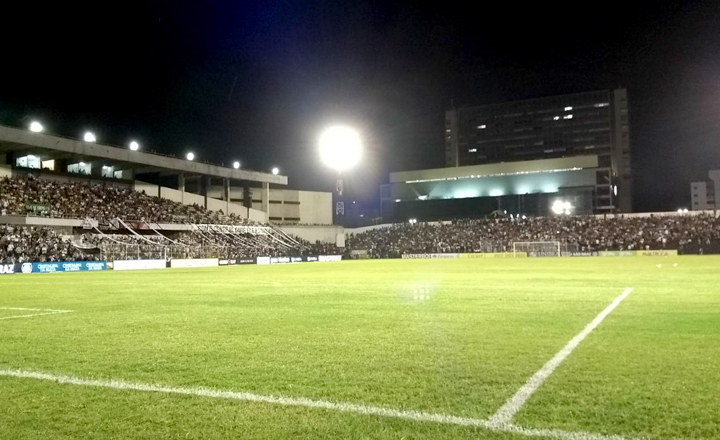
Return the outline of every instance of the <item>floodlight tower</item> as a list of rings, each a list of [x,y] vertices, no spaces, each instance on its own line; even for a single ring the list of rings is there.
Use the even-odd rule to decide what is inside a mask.
[[[321,160],[330,168],[337,171],[335,213],[337,223],[345,223],[338,220],[344,219],[345,212],[344,203],[344,184],[342,176],[342,172],[350,169],[356,165],[360,160],[362,147],[359,134],[352,128],[345,126],[334,126],[325,130],[320,137],[319,144],[319,149]]]

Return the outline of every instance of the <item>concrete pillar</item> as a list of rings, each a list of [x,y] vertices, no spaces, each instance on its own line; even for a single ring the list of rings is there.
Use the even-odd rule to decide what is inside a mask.
[[[223,181],[223,190],[222,192],[223,198],[226,202],[226,214],[230,214],[230,179],[228,178],[224,178]]]
[[[249,184],[246,180],[243,184],[243,206],[247,208],[252,208],[252,196]]]
[[[269,220],[270,214],[269,210],[270,200],[270,192],[269,183],[262,183],[262,206],[261,210],[266,213],[267,213],[268,217],[268,222]]]
[[[178,189],[181,193],[181,203],[184,204],[185,184],[185,178],[184,173],[180,173],[178,176]]]
[[[208,204],[208,199],[207,190],[210,185],[211,179],[209,176],[201,176],[200,179],[200,190],[201,194],[204,198],[204,206],[207,210]]]

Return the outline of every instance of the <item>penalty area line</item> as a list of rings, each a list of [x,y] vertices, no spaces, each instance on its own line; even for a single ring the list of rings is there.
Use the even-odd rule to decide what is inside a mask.
[[[569,342],[551,359],[526,382],[488,421],[493,426],[498,426],[509,425],[512,419],[527,401],[535,392],[555,370],[577,347],[633,290],[633,288],[626,288],[618,297],[599,314],[577,335]]]
[[[83,379],[78,377],[12,369],[0,369],[0,377],[8,377],[22,379],[32,379],[70,385],[120,390],[147,392],[203,397],[279,405],[301,407],[401,419],[420,422],[429,422],[447,425],[485,429],[490,431],[511,433],[529,437],[543,437],[558,440],[646,440],[638,438],[582,432],[576,432],[548,429],[533,429],[510,424],[493,425],[489,420],[410,410],[404,410],[350,403],[316,400],[299,397],[288,397],[276,395],[262,395],[253,393],[198,387],[178,387],[155,384],[136,383],[120,380]]]

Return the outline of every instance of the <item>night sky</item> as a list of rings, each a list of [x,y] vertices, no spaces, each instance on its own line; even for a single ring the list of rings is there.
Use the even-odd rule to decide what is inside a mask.
[[[475,105],[560,94],[623,87],[628,88],[635,183],[635,211],[670,210],[689,205],[689,182],[707,178],[707,169],[720,167],[720,2],[663,1],[634,7],[632,2],[533,2],[534,7],[515,2],[471,2],[472,6],[374,1],[163,1],[99,3],[83,7],[55,1],[55,6],[29,4],[3,19],[0,77],[0,124],[26,126],[33,117],[41,120],[49,133],[79,138],[85,129],[95,130],[99,142],[122,146],[136,138],[145,150],[182,154],[193,149],[198,158],[226,164],[239,159],[244,167],[266,171],[277,165],[294,188],[331,191],[335,176],[318,161],[316,143],[321,129],[332,123],[345,123],[358,128],[368,149],[361,165],[347,176],[348,191],[360,200],[378,201],[378,185],[387,180],[387,172],[444,166],[444,112],[452,105]]]

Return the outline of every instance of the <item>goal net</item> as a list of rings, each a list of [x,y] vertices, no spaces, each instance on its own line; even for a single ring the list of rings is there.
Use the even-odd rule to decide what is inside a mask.
[[[561,256],[561,245],[559,241],[545,241],[543,242],[513,242],[513,253],[516,257],[518,253],[526,253],[528,257],[557,257]]]

